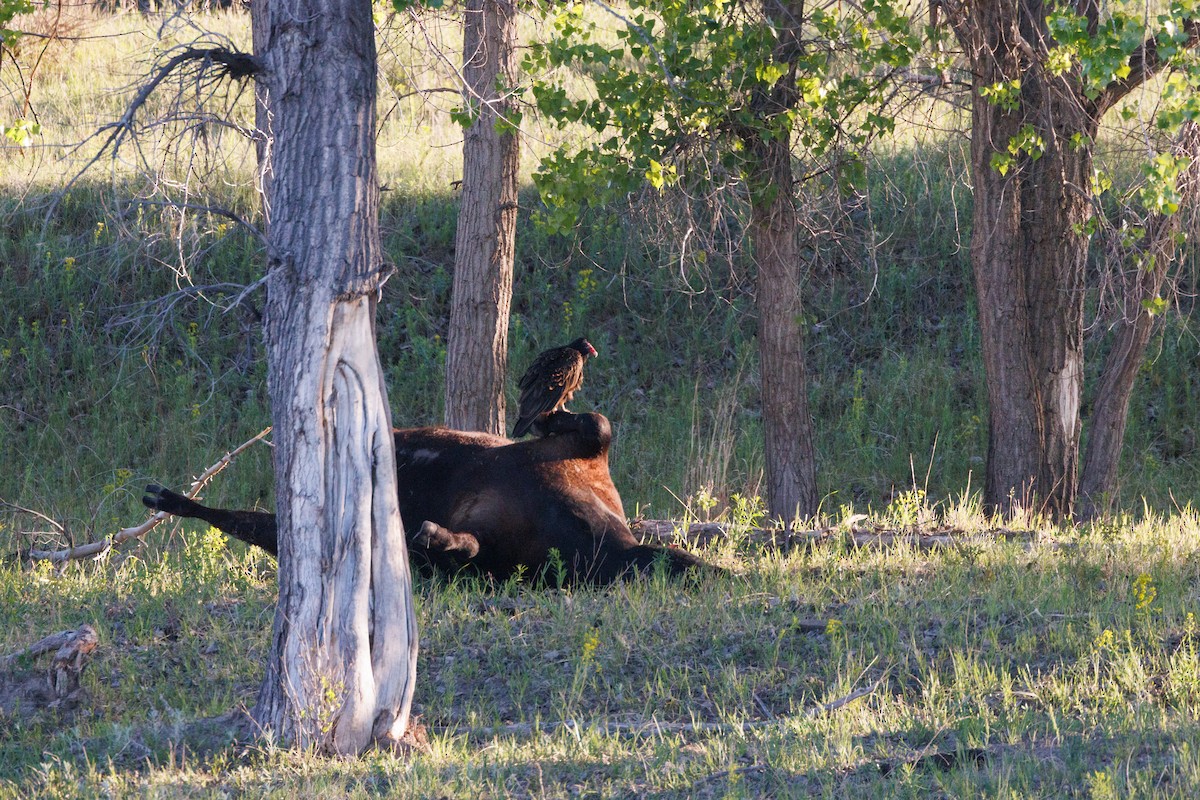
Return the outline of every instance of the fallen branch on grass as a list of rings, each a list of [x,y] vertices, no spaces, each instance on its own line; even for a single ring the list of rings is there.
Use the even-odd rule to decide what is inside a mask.
[[[121,529],[110,537],[82,545],[59,550],[47,550],[31,549],[28,555],[33,560],[48,560],[54,563],[62,563],[71,560],[103,557],[112,549],[132,540],[139,539],[172,515],[165,512],[157,512],[138,525]],[[192,482],[185,495],[194,500],[207,482],[231,463],[235,457],[270,433],[271,428],[267,427],[258,434],[227,453]]]
[[[89,652],[95,647],[96,639],[96,632],[92,626],[86,624],[77,630],[69,630],[50,635],[23,649],[3,657],[2,661],[7,664],[22,658],[35,658],[52,650],[61,650],[69,645],[73,645],[80,641],[90,641],[90,646],[85,647],[85,651]]]
[[[749,543],[773,547],[808,547],[842,541],[855,548],[886,548],[902,543],[922,551],[985,544],[997,539],[1035,541],[1038,534],[1034,531],[1000,529],[981,534],[954,530],[940,531],[936,533],[913,533],[890,530],[865,530],[853,524],[866,519],[865,515],[858,515],[851,524],[804,531],[795,531],[782,528],[751,528],[743,534]],[[637,520],[630,527],[643,542],[670,544],[681,541],[690,546],[703,546],[717,540],[729,537],[732,526],[722,523],[711,522],[686,524],[670,520]]]

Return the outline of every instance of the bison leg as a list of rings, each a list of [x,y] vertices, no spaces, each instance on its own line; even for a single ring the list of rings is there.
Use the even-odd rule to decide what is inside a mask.
[[[479,541],[473,534],[453,532],[426,519],[412,541],[415,545],[431,553],[454,554],[465,560],[471,559],[477,556],[479,552]]]
[[[206,507],[182,495],[160,486],[152,484],[147,486],[142,501],[149,508],[182,517],[200,519],[233,537],[252,545],[259,547],[273,555],[277,555],[278,535],[275,515],[263,512],[221,510]]]

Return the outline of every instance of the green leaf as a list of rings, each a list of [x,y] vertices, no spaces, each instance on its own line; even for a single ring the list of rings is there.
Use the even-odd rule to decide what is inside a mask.
[[[41,133],[41,125],[29,119],[20,119],[9,126],[0,126],[4,136],[18,146],[27,147],[33,145],[33,139]]]
[[[781,78],[787,74],[788,68],[784,65],[776,63],[762,63],[757,66],[755,72],[755,77],[760,81],[769,85],[774,85]]]
[[[655,188],[661,190],[666,185],[671,182],[671,178],[674,174],[676,168],[672,165],[665,168],[660,162],[654,159],[650,159],[650,167],[646,173],[646,180]]]
[[[1142,307],[1152,316],[1156,316],[1163,313],[1167,310],[1168,305],[1167,301],[1160,296],[1155,296],[1154,298],[1144,299],[1141,302]]]

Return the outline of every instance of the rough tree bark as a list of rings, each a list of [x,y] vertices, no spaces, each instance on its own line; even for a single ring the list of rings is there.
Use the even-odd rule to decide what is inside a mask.
[[[285,742],[342,754],[358,753],[376,741],[397,740],[407,730],[415,672],[417,639],[405,542],[398,507],[390,410],[376,346],[374,316],[385,269],[379,233],[375,141],[376,57],[371,3],[367,0],[271,0],[254,5],[266,18],[263,57],[266,98],[274,128],[266,200],[270,213],[265,333],[274,430],[276,485],[279,526],[279,596],[266,672],[253,717]]]
[[[1137,252],[1139,263],[1130,264],[1122,296],[1123,305],[1113,326],[1111,348],[1107,354],[1088,419],[1089,432],[1080,481],[1079,519],[1092,519],[1098,514],[1116,489],[1116,478],[1134,382],[1157,321],[1143,303],[1159,296],[1175,261],[1179,234],[1183,232],[1187,219],[1192,219],[1200,194],[1200,125],[1191,121],[1182,127],[1173,144],[1172,154],[1192,159],[1177,181],[1181,209],[1188,208],[1189,212],[1154,216],[1147,222],[1143,245]]]
[[[763,407],[765,471],[768,511],[772,517],[786,521],[813,516],[817,509],[814,440],[807,399],[806,356],[802,326],[802,299],[797,234],[798,230],[789,128],[785,127],[769,140],[757,129],[743,134],[755,168],[751,177],[752,205],[749,235],[758,270],[757,284],[758,332]],[[775,54],[777,61],[792,66],[770,91],[755,99],[756,111],[762,119],[769,119],[794,107],[799,100],[796,85],[796,61],[803,55],[799,25],[804,18],[804,2],[767,0],[763,13],[780,31]]]
[[[255,140],[258,191],[265,200],[271,160],[269,156],[272,134],[272,127],[268,101],[268,81],[261,80],[255,82]],[[267,50],[269,33],[267,5],[271,0],[250,0],[250,8],[253,54],[261,59]],[[269,223],[269,211],[264,202],[263,214],[264,226]]]
[[[792,170],[789,138],[786,134],[760,145],[763,173],[779,191],[766,193],[754,203],[749,231],[758,271],[757,285],[758,333],[763,407],[765,474],[770,517],[787,521],[814,516],[817,508],[814,449],[811,418],[808,409],[804,338],[801,326],[802,304],[799,257],[797,250],[797,219],[791,187]]]
[[[464,17],[464,101],[475,113],[474,121],[464,138],[462,195],[457,227],[455,265],[447,346],[445,421],[448,427],[504,435],[506,425],[504,392],[507,363],[509,315],[513,281],[519,157],[519,139],[513,126],[515,99],[508,88],[516,84],[516,7],[512,0],[467,0]]]
[[[976,285],[989,401],[989,445],[984,500],[986,508],[1008,515],[1020,508],[1043,511],[1056,518],[1069,518],[1074,512],[1078,482],[1083,374],[1083,310],[1088,242],[1085,227],[1093,212],[1092,171],[1094,141],[1102,117],[1118,100],[1161,68],[1151,39],[1133,59],[1130,75],[1089,99],[1077,70],[1054,76],[1045,69],[1046,56],[1056,46],[1047,29],[1046,16],[1061,3],[1015,0],[978,3],[942,1],[942,6],[969,61],[973,75],[972,162],[974,201],[971,258]],[[1010,142],[1024,131],[1033,131],[1041,140],[1019,155],[1005,175],[993,166],[992,155],[1007,153]],[[1018,102],[989,102],[983,90],[1019,80]],[[1099,24],[1100,4],[1088,3],[1077,6]]]

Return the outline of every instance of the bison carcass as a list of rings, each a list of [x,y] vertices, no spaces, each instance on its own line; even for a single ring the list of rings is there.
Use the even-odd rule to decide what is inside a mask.
[[[474,571],[503,580],[515,575],[574,583],[607,583],[627,573],[659,565],[673,575],[692,569],[716,570],[696,557],[678,549],[639,544],[631,532],[608,466],[611,426],[603,415],[556,412],[540,419],[541,438],[518,442],[492,435],[437,428],[396,429],[395,433],[398,491],[409,551],[415,563],[447,572]],[[170,490],[151,485],[142,501],[150,508],[205,521],[232,536],[277,554],[277,528],[274,513],[210,509]]]

